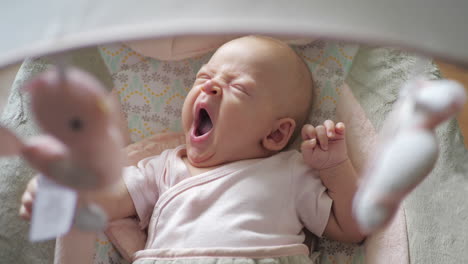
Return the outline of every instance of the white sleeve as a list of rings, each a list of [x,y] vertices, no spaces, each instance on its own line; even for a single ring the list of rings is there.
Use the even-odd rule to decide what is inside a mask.
[[[293,160],[293,174],[295,194],[296,194],[295,199],[297,213],[301,221],[308,230],[318,236],[322,236],[329,219],[332,204],[332,200],[327,193],[326,188],[323,184],[316,171],[307,166],[304,162],[301,154],[299,153]]]
[[[138,162],[137,166],[131,166],[123,168],[123,178],[136,210],[140,222],[140,226],[142,229],[147,227],[155,205],[159,197],[159,190],[158,183],[164,168],[165,162],[167,157],[167,153],[163,153],[160,155],[146,158]]]

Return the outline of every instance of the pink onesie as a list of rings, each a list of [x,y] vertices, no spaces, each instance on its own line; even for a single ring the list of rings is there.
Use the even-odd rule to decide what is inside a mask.
[[[166,254],[175,255],[185,251],[182,255],[223,255],[253,257],[263,257],[284,255],[307,254],[307,249],[302,244],[305,237],[302,230],[304,226],[317,236],[321,236],[328,221],[332,202],[316,172],[305,164],[301,154],[296,151],[281,152],[268,158],[236,161],[192,177],[181,157],[185,154],[185,146],[180,146],[175,149],[165,151],[160,155],[141,160],[138,165],[125,168],[124,179],[135,206],[142,228],[148,227],[148,239],[144,250],[137,253],[140,257],[160,257]]]

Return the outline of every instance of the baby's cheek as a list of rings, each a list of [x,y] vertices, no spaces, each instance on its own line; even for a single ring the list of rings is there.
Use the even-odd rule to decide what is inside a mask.
[[[192,122],[193,117],[192,114],[192,110],[194,102],[194,97],[189,94],[186,98],[183,105],[182,110],[182,123],[184,130],[190,129],[189,128]]]

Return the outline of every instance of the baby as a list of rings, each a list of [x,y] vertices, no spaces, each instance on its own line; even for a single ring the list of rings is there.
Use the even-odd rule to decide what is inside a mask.
[[[122,182],[111,192],[86,195],[100,204],[113,219],[137,215],[142,228],[148,228],[148,237],[145,249],[135,255],[136,264],[149,259],[176,258],[276,258],[280,261],[307,262],[308,249],[304,245],[304,227],[316,235],[347,242],[360,242],[363,238],[352,215],[352,201],[357,185],[356,173],[347,156],[344,125],[328,120],[316,127],[305,123],[312,99],[312,78],[306,65],[289,46],[272,38],[249,36],[230,41],[218,49],[206,65],[199,70],[194,84],[183,105],[182,118],[186,144],[140,161],[138,165],[125,168]],[[23,197],[23,203],[20,213],[26,220],[30,217],[35,184],[33,179]],[[283,151],[296,134],[302,134],[301,154],[295,150]]]

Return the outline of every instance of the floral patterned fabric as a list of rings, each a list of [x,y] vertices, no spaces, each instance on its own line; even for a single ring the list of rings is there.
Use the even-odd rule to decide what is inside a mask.
[[[114,89],[119,95],[123,111],[128,123],[128,127],[131,139],[134,142],[155,134],[170,131],[174,132],[181,131],[181,110],[184,98],[192,86],[196,74],[200,67],[208,61],[211,56],[212,52],[202,56],[179,61],[160,61],[142,56],[122,44],[116,44],[99,47],[99,51],[110,72],[114,85]],[[306,45],[293,47],[304,60],[313,74],[315,86],[315,107],[309,117],[311,123],[316,124],[327,119],[334,119],[338,97],[341,93],[341,87],[351,67],[354,57],[358,49],[358,45],[345,44],[341,42],[329,42],[318,40]],[[320,263],[364,263],[364,254],[362,246],[340,243],[320,238],[315,247],[318,252],[312,252],[314,256],[319,255]],[[120,262],[118,254],[104,235],[100,235],[96,244],[95,263],[127,263]]]
[[[324,238],[321,238],[316,249],[320,253],[319,264],[360,264],[364,263],[365,256],[364,247],[355,244],[338,242]]]
[[[193,83],[196,73],[202,65],[208,61],[211,56],[212,52],[202,56],[179,61],[160,61],[142,56],[122,44],[117,44],[108,46],[101,46],[99,50],[108,68],[114,83],[114,89],[119,94],[124,114],[127,120],[130,134],[133,142],[157,133],[181,130],[181,108],[185,97]],[[357,51],[357,45],[351,45],[338,42],[333,43],[317,40],[307,45],[294,47],[298,54],[302,57],[309,67],[314,77],[316,98],[315,109],[309,118],[312,123],[322,122],[326,119],[333,119],[338,95],[341,93],[340,88],[350,68],[353,58]]]
[[[93,264],[129,264],[129,262],[122,258],[122,257],[119,253],[111,243],[104,233],[98,233],[97,237],[95,241],[95,251],[94,260]]]
[[[191,87],[198,69],[209,60],[211,53],[201,57],[180,61],[165,62],[143,57],[137,53],[122,45],[100,47],[101,54],[107,64],[114,83],[114,89],[120,95],[122,109],[127,120],[131,139],[134,142],[154,134],[172,131],[181,131],[181,110],[184,99]]]

